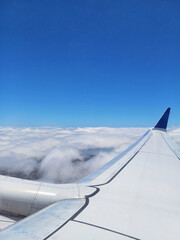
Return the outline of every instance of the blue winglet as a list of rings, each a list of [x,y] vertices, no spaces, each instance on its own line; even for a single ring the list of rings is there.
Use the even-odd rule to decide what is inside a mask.
[[[156,125],[155,125],[154,129],[166,130],[169,116],[170,112],[170,108],[167,108],[163,115]]]

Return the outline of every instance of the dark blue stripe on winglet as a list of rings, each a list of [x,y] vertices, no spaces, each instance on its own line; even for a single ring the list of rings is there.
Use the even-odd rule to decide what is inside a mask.
[[[166,130],[169,116],[170,112],[170,108],[167,108],[167,109],[161,118],[155,126],[154,129],[159,129]]]

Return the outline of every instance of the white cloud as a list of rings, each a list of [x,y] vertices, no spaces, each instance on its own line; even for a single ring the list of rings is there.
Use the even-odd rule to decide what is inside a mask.
[[[180,127],[178,128],[171,128],[169,131],[169,135],[175,140],[178,145],[180,145]]]
[[[61,182],[70,182],[79,180],[105,163],[124,150],[139,138],[142,134],[146,132],[147,128],[77,128],[70,128],[66,129],[58,128],[4,128],[0,128],[0,173],[18,177],[21,177],[46,181]],[[170,129],[170,134],[180,145],[180,128]]]

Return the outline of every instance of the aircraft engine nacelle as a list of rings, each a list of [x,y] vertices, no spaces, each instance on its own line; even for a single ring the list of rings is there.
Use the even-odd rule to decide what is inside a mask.
[[[52,184],[33,181],[15,178],[4,176],[0,176],[0,211],[10,213],[16,215],[20,215],[27,216],[53,203],[61,200],[79,198],[84,198],[86,194],[91,194],[95,190],[87,187],[86,188],[82,186],[75,184]]]

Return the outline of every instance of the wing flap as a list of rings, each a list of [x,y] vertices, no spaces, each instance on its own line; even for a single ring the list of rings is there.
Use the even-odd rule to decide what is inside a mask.
[[[70,222],[48,239],[49,240],[58,240],[62,239],[69,240],[82,239],[89,240],[96,239],[111,240],[109,239],[118,240],[140,240],[140,239],[118,232],[114,231],[110,229],[105,228],[98,226],[96,226],[92,224],[84,223],[77,221],[70,221]]]
[[[0,216],[0,230],[2,230],[14,224],[22,219],[24,217],[15,217],[10,215],[2,214]]]
[[[71,200],[64,200],[56,203],[30,216],[11,226],[7,228],[0,232],[0,240],[5,240],[3,239],[9,240],[16,239],[20,240],[24,239],[29,240],[41,240],[45,239],[49,236],[51,235],[59,229],[75,214],[82,208],[85,203],[85,199],[75,199]]]

